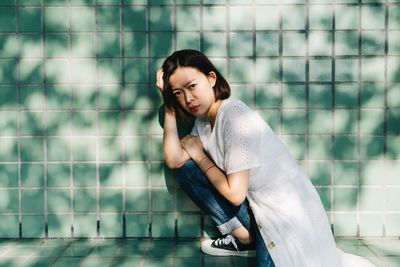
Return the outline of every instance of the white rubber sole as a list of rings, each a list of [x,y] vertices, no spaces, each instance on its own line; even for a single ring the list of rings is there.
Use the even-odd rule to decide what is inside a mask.
[[[216,256],[234,256],[247,257],[254,258],[256,255],[256,251],[254,250],[240,251],[233,251],[215,248],[211,246],[213,240],[206,240],[201,243],[201,251],[206,254]]]

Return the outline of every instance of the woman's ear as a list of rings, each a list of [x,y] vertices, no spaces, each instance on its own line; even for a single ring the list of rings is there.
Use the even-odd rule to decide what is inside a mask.
[[[214,87],[216,83],[217,77],[216,73],[214,71],[210,71],[208,77],[208,79],[212,87]]]

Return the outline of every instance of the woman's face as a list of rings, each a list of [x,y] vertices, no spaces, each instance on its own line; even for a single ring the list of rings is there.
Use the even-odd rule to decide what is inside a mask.
[[[215,103],[215,96],[213,88],[216,81],[216,75],[214,72],[210,72],[207,76],[195,68],[189,67],[178,67],[170,77],[169,81],[173,93],[177,99],[181,107],[188,112],[195,116],[202,116],[207,115],[213,103]]]

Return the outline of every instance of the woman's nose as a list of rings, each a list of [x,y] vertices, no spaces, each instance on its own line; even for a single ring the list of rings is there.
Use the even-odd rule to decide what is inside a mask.
[[[191,101],[193,98],[191,94],[192,93],[187,92],[186,94],[185,92],[185,99],[187,103],[191,102]]]

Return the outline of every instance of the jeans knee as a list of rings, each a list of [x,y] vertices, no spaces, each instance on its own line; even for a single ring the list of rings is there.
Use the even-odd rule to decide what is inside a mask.
[[[178,181],[181,183],[181,182],[186,180],[191,177],[194,172],[198,167],[196,163],[191,159],[189,159],[178,169],[176,171]]]

